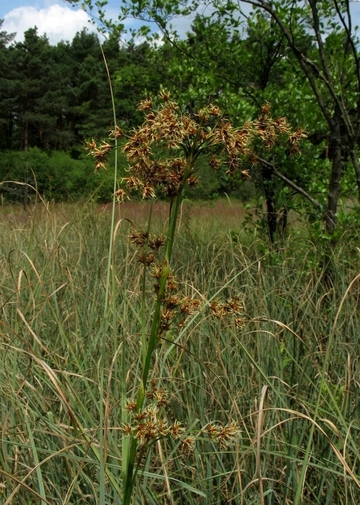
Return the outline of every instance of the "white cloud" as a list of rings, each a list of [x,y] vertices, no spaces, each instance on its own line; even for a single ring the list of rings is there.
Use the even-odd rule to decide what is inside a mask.
[[[16,33],[15,41],[22,41],[24,32],[29,28],[38,27],[38,35],[46,34],[51,44],[57,44],[60,40],[71,41],[76,33],[86,27],[90,30],[94,30],[94,28],[89,22],[89,17],[87,13],[80,9],[74,10],[69,7],[56,4],[47,7],[39,9],[29,6],[25,6],[14,9],[4,16],[3,30],[9,33]]]

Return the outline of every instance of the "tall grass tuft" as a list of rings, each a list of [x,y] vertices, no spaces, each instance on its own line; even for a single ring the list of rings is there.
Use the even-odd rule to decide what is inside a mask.
[[[184,325],[170,328],[157,344],[152,364],[149,405],[159,393],[166,402],[157,413],[157,422],[166,413],[168,426],[178,425],[180,439],[167,436],[156,440],[149,455],[140,458],[137,479],[133,492],[133,503],[225,503],[330,503],[352,504],[359,502],[358,341],[358,265],[342,248],[333,257],[338,266],[331,289],[322,281],[321,254],[313,244],[291,237],[279,254],[281,259],[274,264],[274,254],[264,254],[256,242],[235,243],[225,228],[211,237],[209,229],[189,239],[189,227],[179,227],[175,250],[174,275],[185,296],[196,295],[203,303]],[[56,503],[97,503],[100,494],[99,397],[100,331],[105,296],[110,216],[92,207],[49,206],[35,209],[29,214],[11,212],[1,219],[1,265],[3,274],[1,285],[1,389],[2,393],[1,500],[3,504]],[[106,414],[106,463],[104,489],[106,503],[123,503],[123,444],[131,441],[125,433],[121,397],[123,375],[126,371],[126,394],[135,401],[141,376],[142,355],[139,351],[143,311],[151,317],[153,302],[151,292],[143,307],[142,278],[134,248],[128,244],[128,230],[119,226],[114,237],[115,302],[118,343],[115,347],[112,333],[105,341],[104,397],[103,404]],[[241,324],[230,317],[214,318],[210,306],[216,301],[224,303],[240,292],[243,296],[244,309]],[[223,447],[201,429],[211,426],[215,433],[230,422],[237,422],[240,432],[233,446]],[[188,437],[196,437],[195,446],[184,458],[181,442]],[[122,338],[126,339],[127,355],[122,354]],[[126,203],[120,213],[126,218]]]

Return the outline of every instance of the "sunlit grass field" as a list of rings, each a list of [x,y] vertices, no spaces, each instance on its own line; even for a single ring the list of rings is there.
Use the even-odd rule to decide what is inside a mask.
[[[359,244],[349,244],[345,237],[335,248],[315,245],[301,227],[273,247],[259,234],[244,231],[245,212],[239,203],[226,200],[208,204],[183,203],[173,255],[173,269],[181,295],[195,297],[201,305],[183,324],[172,324],[159,340],[151,373],[152,384],[167,397],[156,413],[170,425],[178,422],[184,431],[181,437],[156,438],[147,454],[139,454],[140,463],[133,500],[134,504],[210,504],[278,505],[303,504],[335,505],[360,503],[360,401]],[[128,443],[120,394],[125,389],[130,401],[135,395],[141,368],[141,313],[150,318],[153,308],[153,278],[146,278],[147,301],[142,305],[142,270],[135,247],[129,242],[130,230],[148,228],[150,204],[132,203],[117,207],[115,233],[110,237],[110,209],[92,204],[74,205],[40,205],[28,208],[0,207],[0,308],[1,403],[0,502],[4,505],[57,504],[99,504],[100,486],[108,504],[121,504],[122,468],[122,445]],[[152,212],[151,231],[162,233],[167,219],[167,204],[156,204]],[[231,299],[238,299],[242,313],[236,318],[212,310]],[[224,427],[237,425],[237,435],[232,441],[211,434],[207,426]],[[113,244],[111,291],[106,295],[110,238]],[[99,480],[100,450],[106,455],[106,481]],[[102,395],[98,386],[103,372],[105,381]],[[100,427],[100,409],[104,409],[104,426]],[[99,430],[103,429],[103,447],[99,440]],[[128,351],[122,352],[125,338]]]

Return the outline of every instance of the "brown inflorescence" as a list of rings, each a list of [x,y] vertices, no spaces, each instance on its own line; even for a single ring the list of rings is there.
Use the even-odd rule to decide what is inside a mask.
[[[234,444],[238,438],[240,433],[239,427],[238,423],[232,421],[224,425],[220,423],[210,423],[201,431],[205,434],[208,434],[212,440],[218,442],[221,448],[225,449]]]
[[[214,299],[209,305],[211,312],[217,319],[221,319],[226,316],[232,316],[235,322],[236,326],[240,327],[243,323],[242,316],[244,312],[244,305],[238,296],[236,296],[231,298],[225,302],[223,302],[218,299]]]
[[[279,138],[285,136],[288,142],[290,154],[299,152],[299,142],[307,136],[305,131],[299,128],[293,132],[286,118],[280,117],[274,119],[271,115],[271,106],[267,103],[262,106],[260,116],[257,120],[245,122],[242,127],[236,128],[223,115],[219,107],[213,104],[204,107],[196,114],[184,113],[176,102],[172,101],[169,90],[162,89],[159,96],[162,102],[157,108],[151,99],[146,99],[140,102],[138,109],[144,113],[144,123],[126,136],[118,125],[110,133],[111,139],[128,138],[122,149],[129,163],[128,175],[122,179],[123,187],[116,192],[115,196],[121,202],[128,198],[127,192],[137,192],[145,199],[151,199],[161,194],[173,200],[178,195],[184,185],[194,186],[199,182],[196,173],[196,160],[202,152],[208,155],[210,167],[216,170],[222,165],[226,165],[228,174],[232,176],[238,172],[243,179],[251,176],[251,170],[242,168],[244,157],[248,164],[255,166],[258,158],[253,149],[254,140],[260,140],[262,147],[269,149],[275,145]],[[87,142],[87,150],[95,158],[95,170],[105,169],[108,155],[115,146],[103,141],[99,147],[93,139]]]

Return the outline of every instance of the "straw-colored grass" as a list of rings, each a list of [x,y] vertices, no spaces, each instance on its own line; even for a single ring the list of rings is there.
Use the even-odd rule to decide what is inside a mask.
[[[196,438],[194,451],[184,452],[183,440],[166,437],[155,442],[150,453],[140,461],[133,500],[135,504],[289,504],[353,505],[360,502],[359,413],[359,254],[342,245],[326,256],[334,268],[323,267],[323,252],[299,234],[274,248],[263,246],[265,242],[231,234],[242,230],[236,224],[234,207],[226,218],[229,201],[218,207],[189,210],[184,207],[173,254],[175,272],[182,292],[202,300],[201,310],[192,315],[185,325],[171,328],[157,345],[151,373],[159,389],[166,390],[169,402],[162,413],[169,422],[181,421],[186,436]],[[125,366],[127,395],[135,398],[141,364],[141,271],[134,248],[129,245],[130,220],[138,219],[144,208],[140,203],[135,213],[125,206],[117,211],[114,239],[114,285],[110,292],[110,313],[104,317],[104,307],[109,241],[110,213],[95,206],[41,206],[26,212],[2,208],[0,217],[1,315],[0,323],[1,389],[0,500],[1,504],[98,504],[101,485],[107,504],[121,504],[123,444],[128,442],[123,432],[122,379]],[[208,307],[215,301],[223,302],[238,295],[244,304],[241,326],[230,317],[216,318]],[[241,431],[234,444],[222,445],[203,431],[210,425],[224,426],[237,422]],[[99,446],[100,401],[105,409],[105,448]],[[147,317],[151,316],[154,296],[150,279],[148,283]],[[105,482],[99,480],[100,451],[106,455]],[[104,373],[104,398],[99,397],[99,377]],[[128,354],[122,355],[123,339],[127,340]],[[153,226],[161,232],[163,216]],[[100,370],[104,350],[104,370]]]

